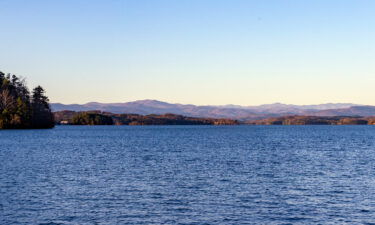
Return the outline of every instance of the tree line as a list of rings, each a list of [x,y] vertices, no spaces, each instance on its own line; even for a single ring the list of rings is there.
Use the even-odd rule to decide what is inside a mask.
[[[96,113],[82,112],[73,116],[73,117],[71,120],[71,124],[74,125],[113,125],[113,119],[109,116],[104,115]]]
[[[285,117],[268,118],[259,120],[249,121],[248,120],[247,124],[260,125],[375,125],[375,116],[370,117],[350,116],[283,116]]]
[[[180,115],[172,114],[166,114],[160,115],[152,114],[148,115],[130,114],[116,114],[107,112],[95,111],[80,112],[70,111],[67,110],[65,111],[54,112],[55,122],[58,124],[83,125],[236,125],[240,123],[236,120],[226,119],[202,118],[188,117]]]
[[[37,129],[50,128],[54,127],[54,121],[53,114],[51,111],[48,98],[45,94],[45,90],[40,86],[34,88],[31,93],[26,85],[25,80],[18,77],[16,75],[6,74],[0,71],[0,129]]]

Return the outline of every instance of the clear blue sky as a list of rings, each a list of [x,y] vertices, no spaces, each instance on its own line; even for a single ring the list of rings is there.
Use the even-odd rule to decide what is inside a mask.
[[[30,86],[41,84],[46,90],[52,102],[73,103],[83,103],[91,101],[108,102],[121,102],[144,99],[155,99],[172,102],[199,104],[230,104],[253,105],[277,102],[296,104],[309,104],[333,102],[349,102],[375,105],[375,0],[329,0],[293,1],[281,0],[275,1],[225,0],[168,0],[96,1],[90,0],[38,1],[0,0],[0,70],[17,74],[26,77]]]

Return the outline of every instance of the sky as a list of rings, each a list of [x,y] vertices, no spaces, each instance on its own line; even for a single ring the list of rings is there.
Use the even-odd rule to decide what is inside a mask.
[[[146,99],[155,99],[168,102],[203,105],[222,105],[226,104],[255,105],[279,102],[290,104],[351,103],[375,105],[375,0],[316,0],[312,1],[288,0],[151,0],[68,0],[60,1],[0,0],[0,71],[16,74],[26,78],[30,88],[38,84],[42,85],[46,90],[51,102],[71,103],[102,102],[123,102]]]

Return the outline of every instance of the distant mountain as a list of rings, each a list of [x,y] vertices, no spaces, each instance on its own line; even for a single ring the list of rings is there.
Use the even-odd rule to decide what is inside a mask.
[[[119,103],[104,103],[92,102],[84,104],[68,104],[52,103],[51,106],[54,111],[70,110],[75,111],[87,111],[96,110],[114,113],[131,113],[144,115],[153,114],[161,114],[172,113],[186,116],[199,117],[224,118],[230,118],[246,120],[260,119],[280,116],[293,115],[305,115],[328,116],[370,116],[375,115],[375,106],[364,106],[347,103],[343,103],[335,104],[331,103],[318,105],[293,105],[277,103],[254,106],[227,105],[217,106],[200,106],[189,104],[175,104],[154,100],[140,100],[138,101]]]
[[[362,117],[369,116],[374,116],[375,114],[375,106],[353,106],[351,107],[339,109],[334,109],[322,110],[311,114],[311,115],[320,116],[364,116]]]
[[[102,103],[92,102],[80,105],[78,104],[72,104],[68,105],[57,103],[53,103],[51,104],[53,111],[71,110],[74,111],[84,111],[97,110],[114,113],[131,113],[144,115],[153,114],[163,114],[170,113],[182,115],[186,116],[201,117],[226,118],[239,118],[251,116],[255,116],[258,114],[251,112],[253,111],[244,107],[238,108],[215,106],[199,106],[187,104],[173,104],[159,101],[155,100],[140,100],[138,101],[129,102],[123,103]]]
[[[263,114],[270,114],[268,113],[277,114],[308,114],[314,112],[321,111],[319,110],[339,109],[346,108],[354,106],[356,106],[355,104],[345,103],[336,103],[338,104],[331,103],[316,105],[296,105],[277,103],[273,103],[275,104],[266,104],[258,106],[249,106],[245,108],[250,109],[255,111],[255,112]]]

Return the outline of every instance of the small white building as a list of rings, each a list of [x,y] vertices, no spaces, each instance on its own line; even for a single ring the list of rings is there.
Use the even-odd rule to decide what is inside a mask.
[[[59,124],[64,125],[68,125],[69,123],[67,120],[63,120],[59,122],[61,123]]]

